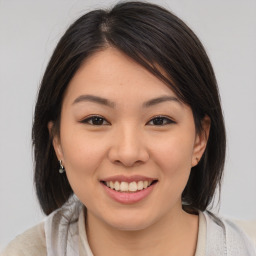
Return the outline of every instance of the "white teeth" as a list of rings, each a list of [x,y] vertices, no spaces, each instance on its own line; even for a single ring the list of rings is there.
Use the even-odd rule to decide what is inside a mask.
[[[129,183],[129,191],[133,192],[137,191],[137,184],[134,180],[134,182]]]
[[[120,186],[118,181],[117,180],[114,184],[115,191],[116,189],[118,191]]]
[[[144,189],[147,188],[149,183],[147,182],[149,181],[144,181],[143,183],[143,187]]]
[[[129,183],[127,182],[121,181],[123,182],[113,181],[107,181],[105,184],[110,188],[117,191],[124,192],[135,192],[139,190],[139,191],[144,189],[151,185],[153,181],[140,181],[136,182],[134,181]]]
[[[120,187],[120,191],[124,191],[122,192],[128,191],[129,187],[128,183],[126,182],[121,182]]]
[[[139,181],[137,185],[138,190],[142,190],[144,188],[143,185],[143,181]]]
[[[111,180],[109,185],[111,189],[114,189],[114,184]]]

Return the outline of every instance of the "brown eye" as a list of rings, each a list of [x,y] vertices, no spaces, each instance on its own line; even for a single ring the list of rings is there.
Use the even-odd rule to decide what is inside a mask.
[[[148,123],[149,125],[162,126],[169,124],[175,123],[174,121],[166,117],[162,116],[158,116],[156,117],[151,119]]]
[[[106,125],[110,124],[102,117],[100,116],[90,116],[90,117],[85,119],[80,122],[83,123],[84,123],[97,126]]]

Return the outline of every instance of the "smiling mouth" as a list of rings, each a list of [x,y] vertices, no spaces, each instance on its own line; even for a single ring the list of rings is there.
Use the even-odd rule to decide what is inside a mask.
[[[123,182],[115,181],[101,181],[101,183],[102,183],[109,188],[118,192],[134,193],[140,191],[141,191],[149,187],[158,182],[157,180],[147,181],[140,180],[142,181],[135,181],[129,182],[121,181]]]

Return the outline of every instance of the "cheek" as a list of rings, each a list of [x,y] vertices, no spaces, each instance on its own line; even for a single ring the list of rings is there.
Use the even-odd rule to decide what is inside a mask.
[[[66,168],[73,172],[82,171],[90,172],[91,170],[96,168],[96,166],[100,161],[104,154],[105,147],[101,140],[95,139],[93,135],[85,131],[82,126],[76,125],[70,125],[66,124],[68,125],[63,125],[61,136],[61,142],[64,161]]]
[[[79,136],[72,137],[66,138],[63,141],[63,152],[67,177],[70,184],[74,192],[84,205],[88,208],[93,203],[91,194],[95,186],[98,182],[97,172],[98,168],[101,163],[104,153],[104,149],[100,145],[95,143],[91,143],[90,138],[86,138]],[[94,195],[97,196],[97,194]]]
[[[69,141],[68,139],[64,139],[62,144],[63,146],[63,153],[65,165],[65,168],[70,172],[86,172],[90,171],[97,161],[99,157],[99,152],[98,148],[94,145],[90,145],[90,147],[89,147],[80,140],[75,140]]]
[[[190,171],[191,167],[191,162],[193,154],[193,140],[189,137],[182,136],[176,135],[178,136],[171,136],[161,140],[159,140],[155,143],[153,147],[154,151],[152,154],[156,158],[156,162],[163,168],[160,168],[168,173],[176,172],[176,171],[180,173],[186,171]]]
[[[187,144],[182,143],[183,138],[179,139],[177,136],[175,139],[166,140],[155,144],[155,149],[154,154],[155,162],[157,163],[160,170],[160,174],[161,188],[164,192],[164,196],[158,199],[162,205],[166,205],[166,199],[168,202],[167,206],[173,207],[176,202],[180,202],[182,194],[185,188],[189,178],[191,170],[192,147]]]
[[[76,131],[74,128],[69,130],[67,126],[63,129],[62,134],[61,141],[65,168],[68,179],[71,186],[78,197],[82,196],[89,194],[85,192],[90,191],[90,187],[98,181],[97,177],[98,173],[97,170],[104,158],[106,151],[106,145],[103,144],[101,140],[95,140],[93,137],[78,129]]]
[[[194,141],[192,136],[183,136],[176,134],[176,136],[172,136],[168,137],[170,139],[160,140],[154,144],[154,153],[151,154],[154,155],[155,161],[160,169],[160,177],[162,181],[162,188],[165,192],[171,204],[181,199],[181,195],[188,181],[191,170],[191,163],[193,152],[193,143]],[[164,201],[161,203],[165,203]],[[161,199],[164,200],[165,198]]]

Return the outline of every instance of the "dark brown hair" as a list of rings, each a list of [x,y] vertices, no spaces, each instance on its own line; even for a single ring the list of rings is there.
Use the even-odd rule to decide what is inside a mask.
[[[188,183],[182,195],[182,201],[192,209],[205,210],[212,200],[216,188],[220,183],[224,166],[226,142],[225,129],[217,85],[213,69],[204,48],[196,36],[187,25],[176,16],[162,7],[152,4],[140,2],[124,2],[116,5],[110,10],[95,10],[84,15],[72,24],[60,40],[49,62],[42,80],[35,109],[32,137],[34,146],[35,170],[34,178],[38,199],[45,214],[49,214],[56,209],[62,206],[73,193],[65,174],[58,174],[59,165],[52,144],[52,139],[48,132],[47,123],[52,120],[54,124],[54,132],[58,133],[63,95],[70,81],[85,59],[100,50],[110,46],[114,47],[129,56],[167,84],[185,104],[189,105],[192,109],[197,132],[202,132],[201,121],[207,115],[211,120],[211,127],[206,150],[198,165],[192,168]]]

